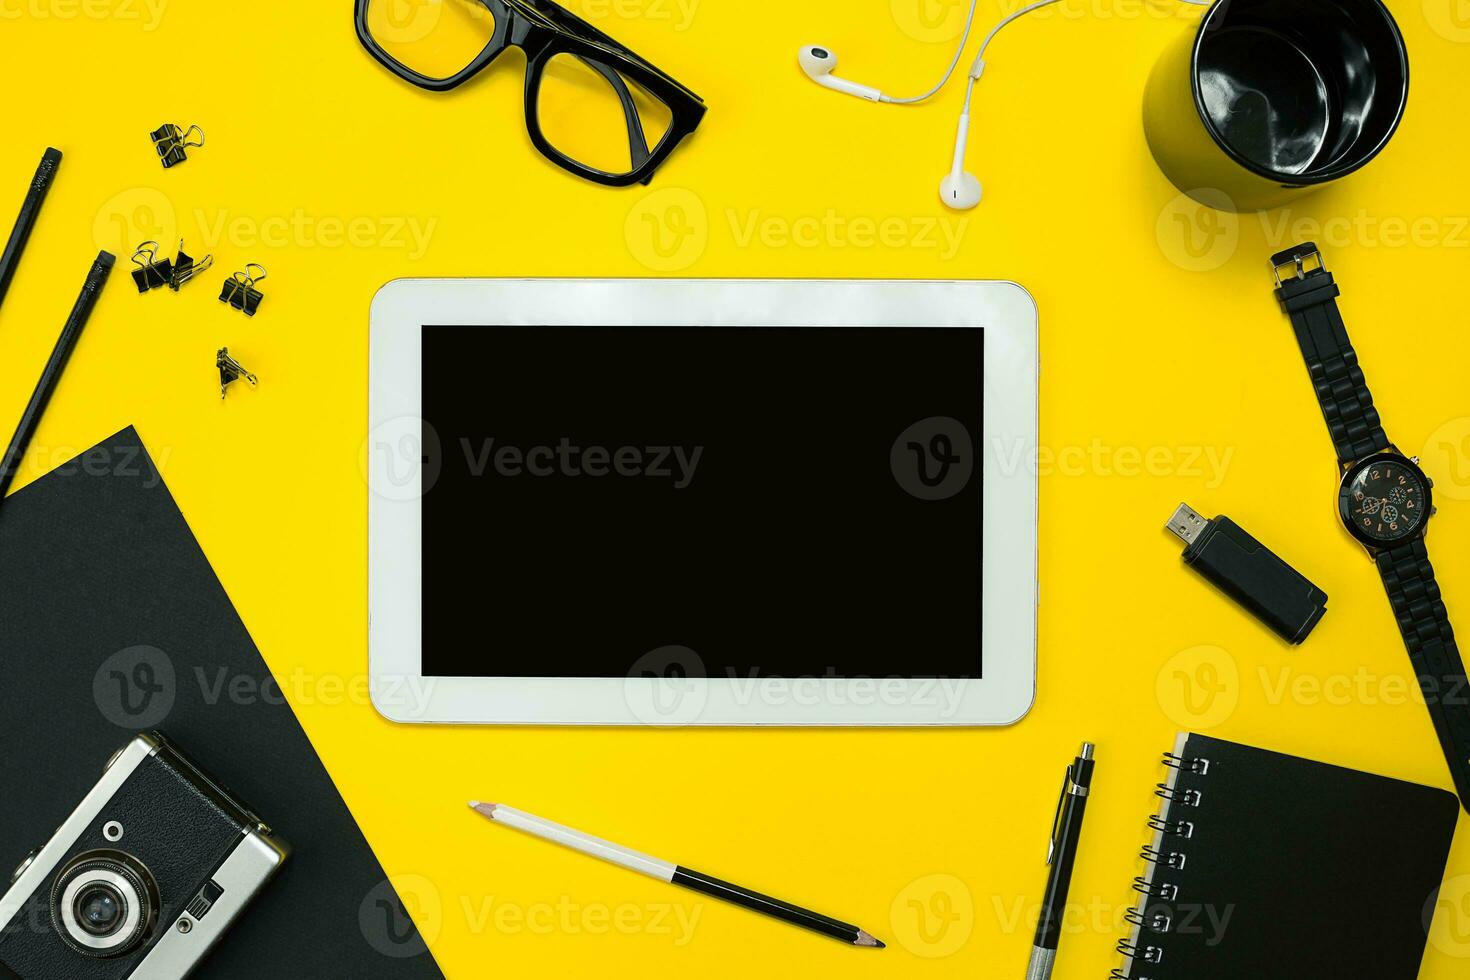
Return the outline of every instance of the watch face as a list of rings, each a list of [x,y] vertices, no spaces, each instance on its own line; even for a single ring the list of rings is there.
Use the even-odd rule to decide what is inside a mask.
[[[1391,546],[1421,534],[1430,510],[1430,489],[1428,480],[1415,464],[1403,456],[1385,453],[1368,457],[1354,465],[1344,476],[1339,497],[1340,515],[1349,531],[1362,542],[1374,547]]]

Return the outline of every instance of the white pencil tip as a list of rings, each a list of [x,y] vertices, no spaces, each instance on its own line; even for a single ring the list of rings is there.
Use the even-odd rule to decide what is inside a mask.
[[[492,803],[486,803],[479,801],[469,801],[469,806],[478,813],[487,817],[492,817],[498,804]]]
[[[475,800],[468,801],[468,806],[472,809],[477,809],[481,805],[479,801]]]

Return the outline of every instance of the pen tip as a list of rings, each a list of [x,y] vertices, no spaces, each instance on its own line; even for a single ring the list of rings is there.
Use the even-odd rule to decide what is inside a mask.
[[[886,948],[886,944],[860,928],[857,938],[853,945],[873,948]]]

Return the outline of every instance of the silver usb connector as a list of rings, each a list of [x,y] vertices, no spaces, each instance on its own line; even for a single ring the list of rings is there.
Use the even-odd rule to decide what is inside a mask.
[[[1171,517],[1166,527],[1172,533],[1182,540],[1187,546],[1193,544],[1209,523],[1209,520],[1205,518],[1186,504],[1181,503]]]

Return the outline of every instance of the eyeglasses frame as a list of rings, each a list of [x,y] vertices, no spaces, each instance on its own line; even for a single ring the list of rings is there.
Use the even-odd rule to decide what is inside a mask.
[[[524,95],[526,128],[533,144],[543,156],[579,177],[609,186],[647,185],[654,173],[680,142],[696,130],[707,108],[700,97],[666,73],[552,0],[475,0],[491,11],[495,31],[483,50],[461,71],[440,80],[416,71],[393,58],[372,35],[368,22],[369,0],[356,0],[355,22],[359,40],[373,57],[403,80],[430,91],[443,92],[455,89],[480,73],[511,47],[520,47],[527,59]],[[577,56],[606,79],[620,98],[628,127],[631,170],[623,174],[612,174],[577,161],[554,147],[542,132],[536,109],[545,66],[559,53]],[[626,75],[662,102],[672,113],[669,127],[657,144],[650,150],[630,91],[620,75]]]

